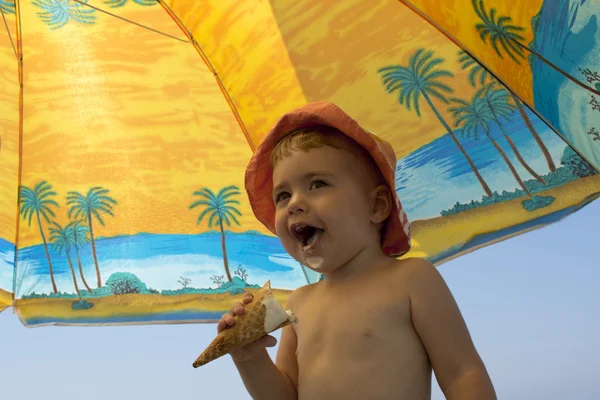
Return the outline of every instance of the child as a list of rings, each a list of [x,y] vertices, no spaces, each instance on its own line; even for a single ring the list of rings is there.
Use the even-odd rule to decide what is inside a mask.
[[[394,188],[395,155],[390,145],[366,131],[340,109],[331,103],[312,103],[284,115],[267,135],[253,156],[246,173],[246,188],[256,217],[279,237],[286,251],[298,261],[323,275],[323,281],[301,287],[290,295],[286,307],[295,312],[298,322],[284,327],[275,364],[264,348],[276,345],[276,339],[269,334],[249,345],[229,352],[247,389],[254,399],[304,399],[308,400],[357,399],[430,399],[432,368],[447,399],[496,399],[494,389],[453,297],[435,267],[420,258],[395,259],[410,249],[410,228]],[[237,302],[218,324],[218,331],[235,324],[234,315],[243,313],[243,306]],[[249,303],[253,296],[246,293],[243,302]]]

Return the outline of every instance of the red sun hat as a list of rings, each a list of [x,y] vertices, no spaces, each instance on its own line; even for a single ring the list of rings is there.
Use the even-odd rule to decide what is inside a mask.
[[[382,174],[393,198],[392,210],[386,222],[382,235],[382,249],[388,256],[397,257],[409,251],[411,246],[411,239],[410,226],[407,216],[403,209],[395,188],[395,178],[396,158],[395,153],[391,145],[363,128],[336,105],[328,102],[315,102],[303,106],[283,115],[266,136],[253,155],[247,167],[245,175],[245,186],[252,209],[257,219],[275,235],[275,207],[272,197],[273,184],[272,177],[273,172],[270,162],[271,153],[279,140],[292,131],[316,125],[324,125],[332,127],[338,130],[355,141],[369,152]]]

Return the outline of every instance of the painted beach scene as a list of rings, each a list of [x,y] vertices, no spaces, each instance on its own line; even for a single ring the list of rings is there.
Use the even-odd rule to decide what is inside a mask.
[[[15,247],[12,243],[0,238],[0,311],[10,306],[13,302],[13,288]]]
[[[95,318],[95,323],[134,322],[147,317],[136,310],[136,304],[146,309],[149,304],[158,305],[153,296],[157,295],[163,298],[159,303],[170,309],[166,319],[213,319],[231,304],[231,295],[240,295],[246,290],[260,289],[260,283],[270,280],[280,296],[300,285],[315,282],[318,277],[286,254],[277,238],[252,231],[233,232],[228,229],[233,225],[240,227],[237,218],[240,192],[236,186],[229,186],[216,193],[206,188],[194,193],[199,198],[190,204],[190,208],[199,208],[196,217],[200,223],[205,218],[213,229],[194,234],[171,234],[141,233],[108,237],[94,237],[94,225],[103,226],[104,218],[118,215],[118,202],[107,194],[108,189],[92,188],[86,196],[73,197],[78,203],[70,208],[68,213],[76,217],[64,227],[48,218],[54,203],[50,186],[44,182],[33,190],[40,208],[35,210],[24,203],[21,209],[25,216],[29,212],[42,214],[42,220],[48,220],[48,238],[44,243],[19,250],[19,267],[16,272],[16,286],[15,297],[24,301],[20,303],[21,312],[38,299],[56,315],[64,304],[67,315],[73,310],[85,310],[97,307],[92,313],[103,315],[102,305],[107,299],[109,304],[124,307],[125,314],[115,317],[113,308],[108,308],[110,319]],[[210,310],[194,314],[176,312],[194,302],[200,302]],[[48,321],[36,319],[30,323],[42,324]],[[40,236],[44,235],[44,226],[40,225]],[[60,302],[46,301],[59,298]],[[211,302],[215,312],[210,312]]]
[[[21,211],[25,224],[37,230],[41,243],[20,249],[15,279],[21,315],[26,316],[29,307],[53,316],[46,321],[43,317],[26,319],[32,325],[60,321],[60,315],[68,322],[118,323],[123,322],[150,321],[152,317],[140,311],[151,308],[153,313],[163,308],[169,311],[160,316],[161,320],[213,320],[229,307],[233,296],[242,294],[246,290],[259,288],[269,279],[281,298],[297,287],[317,281],[320,276],[288,256],[277,238],[257,231],[241,231],[238,219],[241,213],[236,205],[245,200],[237,186],[229,186],[215,192],[206,187],[190,195],[189,219],[207,223],[209,229],[190,234],[166,234],[142,232],[126,235],[103,236],[103,229],[128,209],[120,209],[118,199],[108,188],[94,187],[86,193],[68,192],[62,201],[49,182],[40,182],[32,188],[23,187]],[[543,208],[555,206],[563,209],[528,222],[530,226],[551,222],[572,211],[568,205],[575,200],[585,201],[587,185],[598,186],[598,178],[591,167],[559,138],[530,115],[558,168],[550,173],[545,159],[541,156],[530,164],[539,171],[544,184],[532,177],[523,180],[529,194],[515,184],[515,177],[504,161],[493,156],[497,150],[491,142],[465,141],[465,147],[482,174],[495,187],[491,197],[481,196],[481,184],[470,169],[466,158],[451,148],[455,145],[449,134],[400,160],[397,167],[398,191],[412,220],[416,244],[410,256],[419,255],[436,262],[441,253],[431,255],[419,248],[422,226],[440,235],[440,228],[449,234],[458,219],[469,219],[471,213],[492,228],[500,206],[505,213],[536,212],[536,201],[541,202]],[[526,155],[535,154],[537,145],[525,124],[517,113],[509,123],[513,141]],[[0,251],[2,286],[11,288],[14,263],[14,244],[2,240]],[[510,160],[518,174],[525,177],[527,173],[513,154]],[[70,218],[70,222],[61,224],[54,220],[61,207]],[[481,243],[495,240],[507,233],[495,231],[481,239]],[[202,306],[203,311],[191,312],[195,303]],[[492,137],[501,140],[502,133],[498,128]],[[115,305],[122,309],[122,315],[116,314]],[[87,320],[88,313],[94,315],[92,321]]]
[[[231,71],[261,62],[250,57],[240,64],[222,65],[224,84],[238,106],[248,134],[244,132],[226,97],[194,47],[184,42],[186,37],[161,6],[129,2],[114,6],[111,11],[126,19],[146,21],[169,37],[97,12],[82,20],[75,10],[57,12],[45,2],[21,3],[23,40],[32,55],[25,64],[23,117],[3,117],[0,122],[7,133],[0,156],[7,173],[0,177],[1,194],[18,190],[18,196],[4,195],[0,218],[11,223],[0,231],[0,305],[13,306],[24,325],[98,325],[213,322],[247,291],[257,291],[270,279],[275,297],[284,302],[293,289],[319,281],[321,276],[290,257],[275,236],[255,220],[244,187],[244,170],[262,134],[258,127],[279,117],[248,111],[276,103],[293,106],[301,100],[273,94],[287,72],[281,67],[257,94],[239,89],[245,81]],[[374,45],[341,55],[322,51],[339,48],[344,37],[306,38],[311,50],[289,49],[289,54],[300,72],[297,79],[304,101],[331,100],[393,146],[397,156],[396,189],[412,224],[412,250],[402,257],[422,257],[437,265],[466,253],[562,219],[600,196],[600,175],[589,158],[555,124],[510,89],[484,65],[398,1],[374,6],[373,19],[387,19],[396,12],[399,23],[379,32],[385,51]],[[472,29],[489,52],[510,59],[505,46],[480,32],[508,22],[506,18],[473,20]],[[2,107],[13,110],[15,75],[0,76],[12,85],[0,85]],[[543,83],[524,57],[510,53],[527,70],[534,88]],[[195,14],[180,18],[216,19],[211,24],[190,24],[197,28],[223,26],[215,15]],[[282,39],[293,42],[300,32],[282,23]],[[346,21],[355,1],[327,17]],[[5,46],[0,54],[2,66],[14,58],[13,49]],[[336,63],[326,57],[344,57],[349,70],[330,68]],[[349,38],[363,30],[359,24],[345,33]],[[7,7],[7,21],[16,23],[14,9]],[[321,60],[305,59],[306,54],[325,54]],[[591,62],[578,67],[595,71],[599,66]],[[577,114],[559,113],[558,118],[573,119]],[[408,40],[397,42],[398,28]],[[357,80],[351,84],[344,80],[349,73]],[[490,7],[474,15],[491,15]],[[571,131],[570,135],[586,135],[585,130]],[[539,33],[528,27],[529,39]],[[251,19],[267,9],[257,8]],[[563,97],[544,97],[546,103]],[[572,127],[589,124],[589,118]],[[530,9],[530,20],[539,13]]]

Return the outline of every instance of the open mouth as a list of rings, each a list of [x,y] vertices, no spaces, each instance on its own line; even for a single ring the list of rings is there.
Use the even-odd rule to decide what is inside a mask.
[[[313,248],[324,234],[324,229],[316,227],[309,225],[299,224],[291,228],[291,230],[294,235],[302,245],[304,251],[309,250]]]

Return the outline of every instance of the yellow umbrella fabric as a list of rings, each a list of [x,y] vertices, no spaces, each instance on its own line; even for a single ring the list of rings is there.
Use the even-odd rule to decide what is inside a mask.
[[[413,248],[406,256],[424,257],[437,265],[476,249],[559,220],[600,196],[599,79],[597,3],[581,0],[535,0],[516,5],[501,0],[436,2],[432,0],[371,2],[364,0],[327,1],[139,0],[0,0],[5,33],[0,38],[0,309],[11,305],[26,326],[214,322],[246,290],[256,290],[268,279],[282,302],[291,291],[320,277],[288,256],[278,241],[253,216],[243,188],[243,172],[252,153],[270,126],[285,112],[311,101],[333,101],[368,129],[392,143],[398,158],[397,189],[412,223]]]

